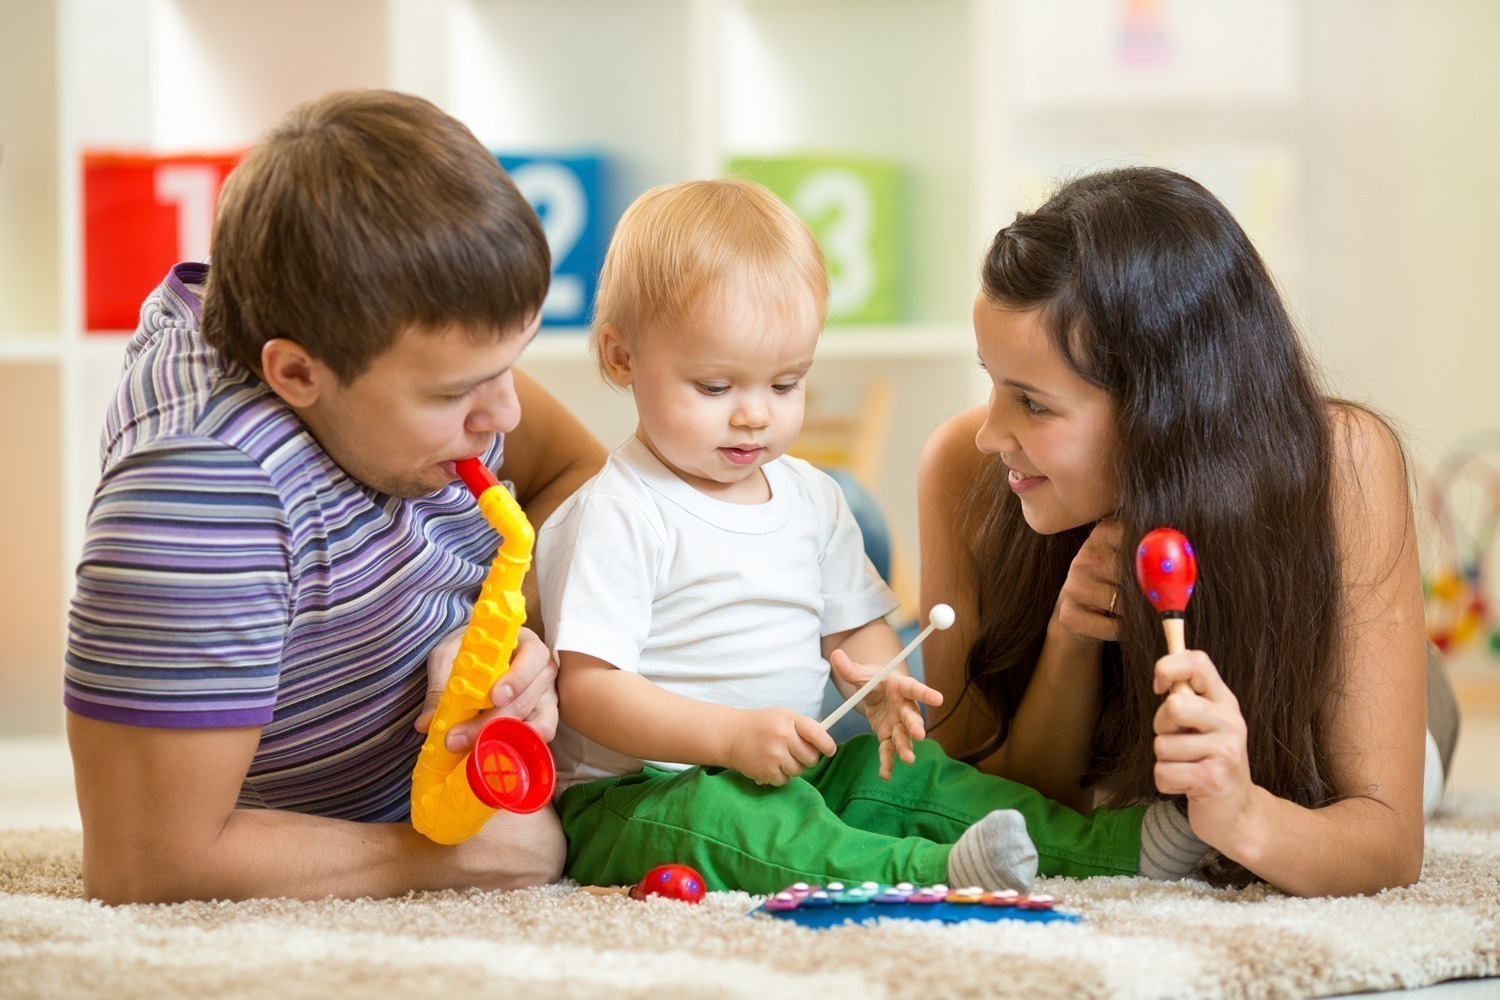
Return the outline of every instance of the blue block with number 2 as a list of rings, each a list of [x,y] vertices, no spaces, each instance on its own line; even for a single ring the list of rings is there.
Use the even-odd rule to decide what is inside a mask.
[[[597,155],[500,155],[496,158],[540,217],[552,256],[552,283],[542,311],[544,326],[585,326],[590,320],[596,286],[611,228],[605,216],[604,202],[606,159]]]

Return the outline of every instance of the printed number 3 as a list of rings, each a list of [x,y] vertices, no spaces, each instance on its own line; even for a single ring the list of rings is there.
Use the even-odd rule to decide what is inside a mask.
[[[794,192],[791,206],[818,231],[830,274],[829,314],[834,317],[855,313],[864,307],[876,289],[877,269],[873,256],[871,237],[875,219],[875,210],[870,188],[856,173],[836,168],[823,168],[808,174]]]

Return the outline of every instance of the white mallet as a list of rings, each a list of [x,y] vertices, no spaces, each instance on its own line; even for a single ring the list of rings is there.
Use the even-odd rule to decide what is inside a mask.
[[[819,724],[826,731],[856,706],[932,633],[933,629],[946,630],[955,623],[955,613],[951,607],[945,604],[936,604],[930,609],[928,625],[894,658],[874,675],[857,691]]]

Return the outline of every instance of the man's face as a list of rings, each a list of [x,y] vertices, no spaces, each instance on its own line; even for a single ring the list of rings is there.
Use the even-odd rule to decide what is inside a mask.
[[[521,331],[507,335],[475,338],[465,328],[449,327],[435,332],[409,328],[354,381],[341,385],[320,362],[318,398],[296,411],[334,461],[355,479],[383,493],[398,497],[416,497],[433,493],[456,478],[455,461],[484,453],[497,435],[513,431],[522,416],[512,373],[515,363],[537,332],[539,318]]]

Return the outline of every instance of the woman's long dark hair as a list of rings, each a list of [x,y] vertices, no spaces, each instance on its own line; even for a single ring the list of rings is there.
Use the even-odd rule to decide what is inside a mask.
[[[1239,225],[1213,194],[1185,176],[1157,168],[1128,168],[1084,176],[1065,185],[1038,210],[1020,215],[994,238],[981,270],[983,295],[1003,307],[1041,308],[1055,348],[1078,376],[1108,392],[1117,407],[1119,518],[1126,541],[1120,554],[1120,641],[1105,644],[1103,700],[1089,776],[1117,802],[1156,800],[1152,719],[1161,699],[1152,692],[1153,663],[1165,650],[1157,614],[1134,586],[1134,543],[1153,527],[1170,524],[1187,534],[1198,556],[1198,585],[1186,615],[1188,644],[1208,651],[1244,712],[1253,780],[1273,793],[1306,806],[1326,805],[1334,795],[1317,729],[1338,687],[1332,668],[1340,635],[1339,562],[1328,488],[1331,449],[1329,409],[1270,274]],[[1044,537],[1028,528],[999,461],[991,460],[968,505],[976,520],[979,635],[966,662],[969,682],[1000,722],[985,755],[1004,740],[1037,661],[1050,614],[1069,567],[1092,525]],[[1222,864],[1214,880],[1240,883],[1251,877],[1236,865]]]

